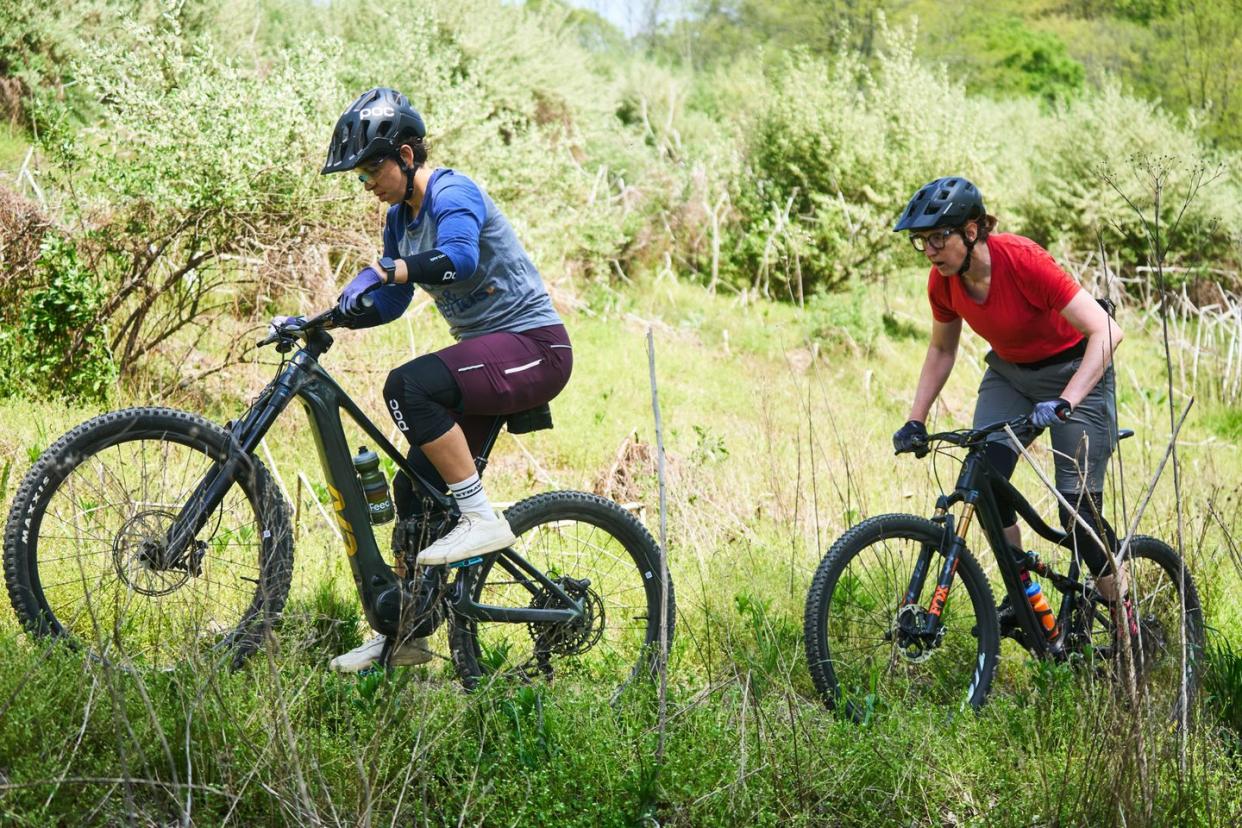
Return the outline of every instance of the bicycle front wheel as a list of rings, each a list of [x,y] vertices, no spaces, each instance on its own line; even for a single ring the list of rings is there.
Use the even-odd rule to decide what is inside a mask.
[[[204,475],[229,455],[229,436],[218,426],[196,415],[170,409],[138,408],[103,414],[71,430],[43,453],[24,480],[14,500],[4,535],[5,578],[11,602],[25,629],[33,635],[57,637],[117,663],[165,669],[180,661],[217,654],[237,664],[259,645],[263,631],[278,616],[289,590],[292,552],[287,509],[265,468],[256,461],[228,492],[191,547],[178,557],[164,553],[166,534]]]
[[[914,515],[884,515],[868,519],[847,531],[833,546],[820,564],[809,590],[804,619],[804,631],[811,676],[825,704],[860,722],[875,711],[921,700],[941,704],[961,702],[977,708],[985,702],[999,656],[999,631],[992,591],[976,559],[965,549],[960,555],[953,585],[941,615],[939,634],[932,638],[920,637],[943,558],[943,527]],[[921,591],[911,604],[902,604],[924,550],[931,552]]]
[[[614,502],[583,492],[561,491],[536,495],[513,506],[505,514],[517,539],[512,549],[586,608],[580,621],[569,624],[523,624],[480,621],[451,614],[450,640],[459,677],[467,688],[474,688],[482,678],[508,676],[523,681],[538,677],[582,678],[596,684],[621,685],[656,668],[662,616],[667,619],[667,639],[671,644],[676,607],[671,582],[667,590],[667,606],[662,614],[662,579],[658,545],[640,522]],[[494,555],[477,567],[473,597],[477,604],[509,608],[559,608],[563,600],[528,576],[507,570]]]

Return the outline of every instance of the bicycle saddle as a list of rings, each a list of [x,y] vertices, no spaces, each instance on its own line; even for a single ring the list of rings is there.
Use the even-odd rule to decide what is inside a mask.
[[[506,421],[508,431],[512,434],[523,434],[540,430],[553,428],[553,424],[550,405],[546,403],[539,406],[512,414],[507,416]]]

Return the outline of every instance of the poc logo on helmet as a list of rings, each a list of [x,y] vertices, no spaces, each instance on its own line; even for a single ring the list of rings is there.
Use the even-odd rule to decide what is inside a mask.
[[[372,116],[391,117],[395,116],[395,110],[389,106],[377,106],[375,107],[360,109],[359,116],[363,118]]]

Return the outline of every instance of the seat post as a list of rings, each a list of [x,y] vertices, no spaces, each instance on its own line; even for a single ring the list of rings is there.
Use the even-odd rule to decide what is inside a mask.
[[[477,473],[481,476],[487,465],[489,460],[490,454],[507,419],[505,415],[499,415],[494,418],[493,423],[489,430],[488,435],[480,451],[480,454],[474,458]]]

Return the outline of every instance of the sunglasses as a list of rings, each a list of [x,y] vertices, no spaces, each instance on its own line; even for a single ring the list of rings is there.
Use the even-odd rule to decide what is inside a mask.
[[[957,231],[957,228],[945,228],[947,229],[933,231],[924,235],[911,234],[909,238],[912,245],[916,251],[923,252],[929,247],[935,251],[943,249],[949,237]]]

